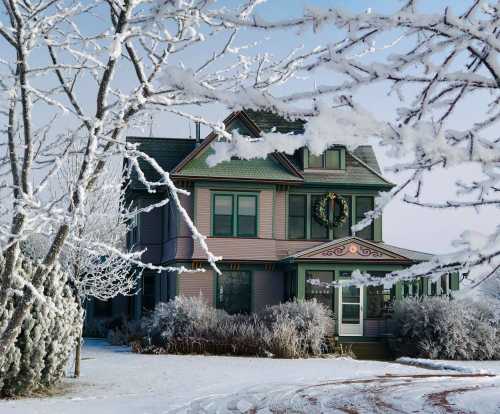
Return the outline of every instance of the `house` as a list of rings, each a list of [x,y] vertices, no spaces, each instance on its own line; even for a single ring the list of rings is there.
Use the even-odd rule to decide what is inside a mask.
[[[436,283],[423,278],[407,283],[398,283],[389,290],[382,287],[359,287],[329,288],[308,283],[308,279],[318,279],[324,282],[349,278],[353,270],[358,269],[383,278],[386,273],[430,259],[431,255],[388,244],[383,241],[382,218],[376,219],[372,225],[353,235],[350,228],[372,209],[377,192],[390,190],[394,185],[383,177],[372,146],[362,146],[352,151],[340,146],[334,146],[318,157],[303,148],[290,155],[274,153],[263,159],[245,160],[233,159],[210,168],[205,161],[212,151],[211,144],[217,137],[211,133],[203,140],[195,139],[128,137],[128,142],[140,143],[140,149],[156,159],[178,185],[189,190],[192,195],[180,197],[183,205],[200,231],[206,235],[209,248],[215,255],[224,257],[219,266],[224,275],[219,276],[208,265],[204,252],[192,238],[188,228],[171,203],[138,217],[128,237],[129,244],[146,251],[144,259],[151,263],[207,270],[188,274],[144,272],[140,294],[117,304],[108,304],[107,315],[125,312],[136,319],[159,302],[171,299],[178,295],[203,297],[208,303],[231,313],[255,311],[291,299],[315,299],[333,309],[336,335],[342,340],[370,340],[383,337],[387,329],[387,312],[393,300],[412,295],[440,295],[458,289],[458,279],[445,275]],[[290,121],[268,112],[246,110],[232,113],[225,121],[226,127],[254,137],[271,130],[293,134],[303,132],[303,121]],[[149,194],[136,178],[132,178],[127,197],[142,208],[166,195],[161,192]],[[152,169],[144,166],[146,176],[152,179],[158,178]],[[92,315],[103,315],[100,303]]]

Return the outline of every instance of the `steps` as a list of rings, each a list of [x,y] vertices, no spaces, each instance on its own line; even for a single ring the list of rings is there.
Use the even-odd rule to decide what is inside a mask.
[[[393,360],[394,358],[386,342],[384,341],[365,341],[361,342],[347,341],[342,341],[337,345],[341,345],[344,351],[349,349],[353,352],[357,359],[364,360],[379,360],[384,361]]]

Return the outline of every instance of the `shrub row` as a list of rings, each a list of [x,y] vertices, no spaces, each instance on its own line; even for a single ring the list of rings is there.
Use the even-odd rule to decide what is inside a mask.
[[[435,359],[476,360],[500,359],[500,336],[497,326],[498,322],[493,312],[484,305],[480,303],[467,300],[451,300],[446,297],[427,297],[419,299],[409,298],[395,303],[393,319],[394,323],[394,335],[395,339],[392,343],[397,354],[402,355]]]
[[[215,354],[221,355],[272,356],[278,358],[298,358],[320,354],[326,350],[325,339],[330,329],[331,319],[330,311],[315,301],[290,302],[266,308],[257,314],[245,315],[230,315],[223,311],[215,309],[207,304],[201,297],[188,298],[178,297],[171,301],[159,304],[151,315],[142,320],[143,337],[133,344],[133,349],[138,352],[148,353]]]

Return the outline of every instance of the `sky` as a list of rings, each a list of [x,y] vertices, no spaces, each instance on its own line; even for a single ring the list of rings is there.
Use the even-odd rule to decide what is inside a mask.
[[[466,229],[489,232],[492,226],[498,224],[498,213],[494,208],[466,211],[430,210],[408,205],[399,200],[394,200],[386,209],[383,219],[384,241],[412,249],[436,253],[444,253],[453,250],[452,242]],[[341,40],[341,34],[332,28],[326,27],[315,33],[310,29],[300,32],[294,30],[275,33],[248,31],[243,31],[237,41],[237,45],[255,43],[252,50],[256,53],[266,51],[277,56],[284,56],[294,45],[303,44],[305,48]],[[283,19],[301,14],[306,7],[340,7],[353,12],[362,12],[370,8],[375,12],[389,13],[402,4],[397,0],[269,0],[257,8],[259,14],[268,20]],[[426,177],[426,196],[428,200],[439,201],[454,198],[453,184],[458,178],[471,179],[478,176],[479,172],[474,166],[465,164],[450,170],[433,172]],[[353,95],[356,101],[380,120],[394,120],[399,102],[396,97],[388,95],[387,85],[379,84],[356,91]],[[140,129],[131,129],[128,133],[134,135],[149,135],[167,137],[186,137],[194,135],[194,125],[184,119],[162,113],[152,115],[152,124]],[[200,61],[200,56],[206,56],[222,45],[223,38],[216,38],[191,48],[179,59],[169,63],[195,69]],[[326,85],[335,80],[331,72],[319,71],[309,78],[294,80],[286,85],[286,92],[298,91],[318,85]],[[453,127],[458,129],[485,112],[480,97],[474,97],[452,120]],[[421,9],[429,13],[442,11],[446,6],[451,6],[456,15],[471,2],[463,0],[421,0]],[[204,107],[189,108],[193,114],[220,121],[229,114],[229,110],[221,105],[211,105]],[[129,70],[118,74],[114,80],[115,85],[126,87],[135,75]],[[375,149],[382,168],[388,168],[395,160],[387,157],[383,149],[375,145]],[[92,94],[87,92],[85,81],[78,91],[88,110],[92,110]],[[406,176],[385,172],[384,175],[394,183],[401,183]],[[389,49],[372,56],[366,56],[366,60],[383,58],[394,51]],[[234,0],[219,0],[219,4],[233,6],[241,2]],[[0,44],[0,56],[5,57],[9,53],[4,44]],[[98,29],[83,21],[82,26],[90,31]],[[47,119],[48,114],[41,112],[37,115],[42,119]],[[43,59],[34,52],[34,61]],[[210,132],[205,128],[201,128],[204,134]],[[67,127],[64,118],[61,127]],[[411,90],[406,97],[411,99]]]
[[[432,210],[410,205],[396,199],[386,208],[383,218],[383,229],[384,241],[408,248],[433,253],[445,253],[454,250],[452,243],[466,229],[489,232],[493,223],[498,223],[498,211],[492,207],[479,210]],[[302,11],[306,7],[340,7],[355,12],[361,12],[370,8],[375,12],[387,13],[401,5],[400,1],[382,0],[359,0],[355,1],[343,0],[276,0],[270,0],[258,9],[259,13],[270,20],[291,17]],[[427,175],[425,193],[426,198],[435,202],[455,198],[453,183],[459,178],[470,179],[481,173],[473,166],[465,164],[453,169],[437,171]],[[388,96],[387,85],[374,85],[363,89],[354,94],[355,100],[381,120],[391,120],[395,118],[398,101],[395,96]],[[154,120],[153,134],[160,136],[188,136],[194,133],[194,126],[184,120],[165,118],[169,121]],[[260,41],[267,51],[278,54],[283,50],[289,50],[289,31],[270,38],[268,33],[263,33],[258,36],[253,32],[247,36],[244,35],[242,41]],[[326,28],[313,35],[310,30],[299,34],[300,40],[305,46],[326,43],[340,39],[340,34],[332,29]],[[482,114],[481,99],[477,98],[466,105],[450,123],[457,128],[467,125],[470,120]],[[451,1],[427,0],[421,2],[422,10],[429,12],[439,12],[449,5],[457,15],[470,1],[455,0]],[[295,87],[298,91],[305,86],[328,84],[332,73],[322,72],[308,79],[290,83],[287,87],[287,92],[291,92]],[[223,119],[229,112],[223,108],[207,108],[194,109],[195,113],[217,119]],[[382,169],[390,167],[394,160],[386,156],[384,150],[375,144],[375,149]],[[394,183],[403,182],[406,176],[385,171],[384,175]],[[392,49],[378,54],[374,59],[379,59],[381,54],[390,54]]]

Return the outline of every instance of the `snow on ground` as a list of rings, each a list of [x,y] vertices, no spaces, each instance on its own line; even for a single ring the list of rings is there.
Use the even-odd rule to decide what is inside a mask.
[[[139,355],[131,353],[128,348],[107,346],[103,341],[89,340],[84,347],[82,365],[82,377],[78,380],[68,379],[65,383],[65,392],[49,398],[0,401],[0,414],[73,414],[86,413],[101,414],[220,413],[302,413],[306,414],[325,413],[444,413],[500,413],[500,377],[448,371],[436,371],[394,363],[340,359],[277,360],[271,359],[204,356],[167,356]],[[500,373],[500,362],[466,363],[472,367]]]

